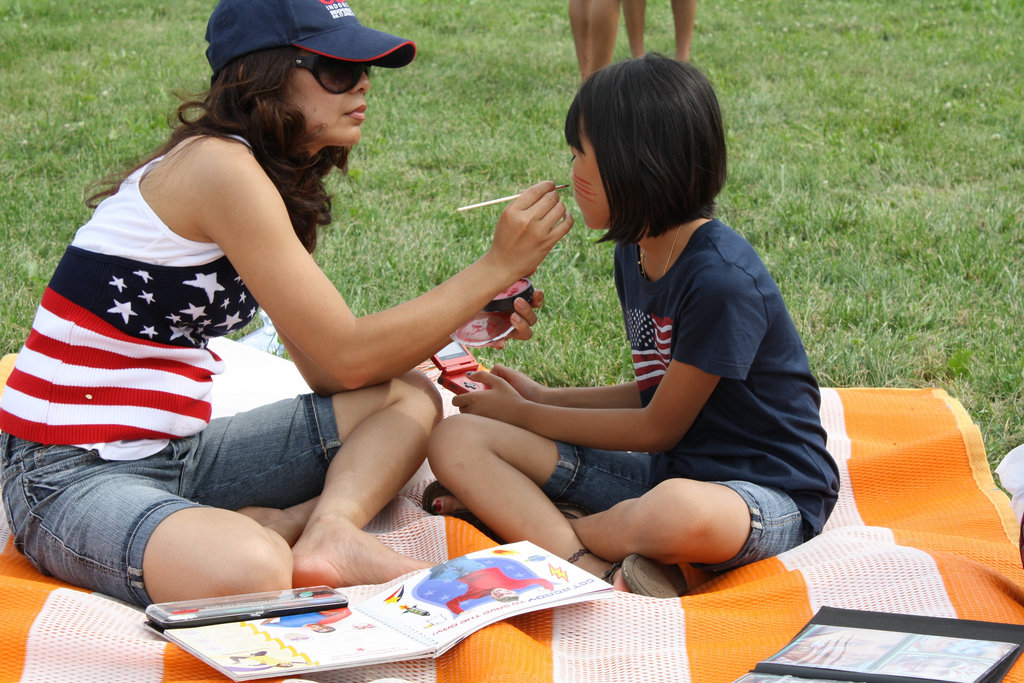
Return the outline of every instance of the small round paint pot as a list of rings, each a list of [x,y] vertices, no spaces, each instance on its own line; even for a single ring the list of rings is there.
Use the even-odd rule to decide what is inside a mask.
[[[501,292],[476,315],[451,335],[453,339],[467,347],[479,347],[493,345],[510,335],[515,329],[511,322],[515,299],[523,298],[531,303],[534,289],[529,279],[522,278]]]

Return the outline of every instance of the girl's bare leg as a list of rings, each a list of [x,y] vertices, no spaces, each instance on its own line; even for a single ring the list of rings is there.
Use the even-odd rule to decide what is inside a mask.
[[[443,421],[433,433],[428,445],[428,458],[432,471],[462,505],[468,508],[499,536],[509,542],[528,540],[567,560],[583,546],[569,522],[541,490],[540,486],[549,479],[558,463],[557,447],[553,441],[505,423],[470,415],[455,415]],[[610,563],[592,554],[585,554],[575,564],[599,576],[610,568]]]
[[[670,479],[659,484],[641,497],[624,501],[602,512],[574,520],[571,524],[582,543],[597,554],[611,561],[620,561],[631,554],[637,553],[663,564],[698,563],[716,564],[731,559],[742,549],[750,532],[750,513],[745,502],[735,491],[722,485],[686,479]]]

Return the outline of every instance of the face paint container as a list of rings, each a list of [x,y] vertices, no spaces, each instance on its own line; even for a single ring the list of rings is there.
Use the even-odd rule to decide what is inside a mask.
[[[500,293],[470,320],[451,335],[453,339],[468,347],[481,347],[495,344],[511,334],[515,329],[511,322],[511,317],[514,311],[514,300],[521,297],[531,303],[534,289],[530,281],[524,278],[517,281]]]

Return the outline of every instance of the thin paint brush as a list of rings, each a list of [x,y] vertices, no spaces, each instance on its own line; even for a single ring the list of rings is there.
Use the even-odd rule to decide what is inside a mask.
[[[464,211],[496,204],[511,201],[521,196],[522,193],[490,200],[457,208],[457,211]],[[558,190],[569,187],[568,183],[562,185],[558,185],[553,189]]]

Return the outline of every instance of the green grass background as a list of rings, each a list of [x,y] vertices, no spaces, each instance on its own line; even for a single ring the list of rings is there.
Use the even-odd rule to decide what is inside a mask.
[[[692,59],[715,83],[726,119],[731,177],[720,199],[720,216],[753,242],[782,288],[822,386],[942,387],[962,402],[981,429],[992,465],[1024,439],[1024,298],[1020,290],[1024,251],[1024,3],[1014,0],[819,0],[719,0],[699,3]],[[414,39],[420,53],[408,69],[375,71],[368,119],[348,177],[332,178],[336,220],[317,257],[357,313],[397,304],[442,281],[485,250],[500,207],[457,214],[455,206],[512,193],[540,179],[567,180],[570,158],[561,135],[563,116],[579,81],[565,1],[540,0],[352,0],[362,23]],[[0,354],[18,351],[51,271],[74,230],[88,217],[83,188],[162,142],[179,92],[200,92],[209,78],[203,34],[213,0],[51,2],[47,0],[0,1]],[[485,363],[511,363],[550,383],[617,382],[631,373],[611,277],[611,249],[580,225],[554,249],[534,278],[547,300],[535,340],[478,354]],[[668,0],[648,0],[647,49],[673,53]],[[616,58],[629,56],[624,33],[620,30]]]

